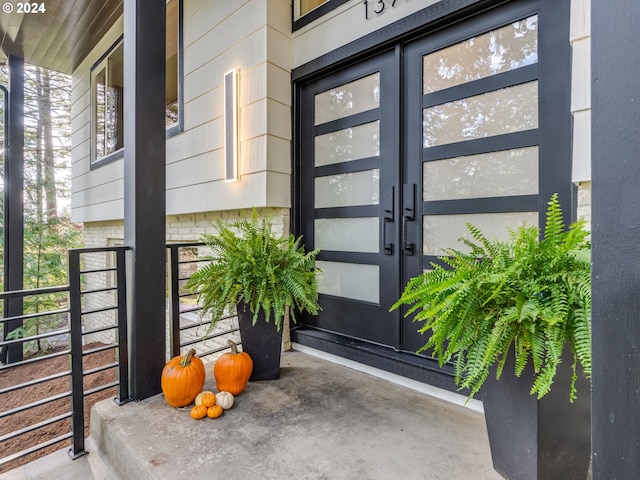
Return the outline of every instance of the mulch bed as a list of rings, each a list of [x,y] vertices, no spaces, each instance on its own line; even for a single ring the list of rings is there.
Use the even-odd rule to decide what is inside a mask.
[[[69,370],[69,355],[64,355],[59,357],[46,359],[26,365],[0,370],[0,388],[4,388]],[[71,398],[64,398],[0,419],[0,436],[16,431],[63,414],[71,410]],[[70,391],[70,375],[61,378],[0,395],[0,411],[4,412],[14,408]],[[71,417],[37,429],[10,440],[0,442],[0,460],[21,451],[71,431]],[[0,474],[43,456],[71,445],[71,438],[20,458],[0,467]],[[94,403],[101,400],[115,397],[117,388],[113,387],[85,397],[85,417],[84,421],[85,437],[89,435],[90,410]],[[84,356],[84,371],[115,362],[115,349],[111,349]],[[84,391],[116,381],[116,373],[114,367],[110,369],[88,375],[84,379]],[[93,349],[103,344],[93,343],[85,346],[85,350]]]

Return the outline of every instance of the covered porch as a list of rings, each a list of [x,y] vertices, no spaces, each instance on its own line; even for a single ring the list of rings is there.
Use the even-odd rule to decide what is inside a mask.
[[[142,61],[163,66],[162,48],[146,48],[161,36],[162,21],[142,8],[145,2],[125,2],[126,24],[138,27],[136,19],[150,20],[132,31],[126,54],[128,68],[126,78],[133,93],[131,120],[124,126],[130,147],[125,154],[125,243],[131,250],[129,319],[134,349],[130,379],[132,403],[119,407],[109,401],[98,405],[89,450],[115,456],[88,455],[71,463],[65,452],[0,476],[0,479],[64,478],[68,472],[75,478],[172,478],[191,473],[225,473],[234,478],[301,476],[299,472],[309,472],[308,478],[469,478],[499,478],[492,468],[482,414],[399,386],[303,352],[285,353],[282,378],[276,382],[251,385],[238,399],[237,405],[217,421],[194,422],[186,412],[170,409],[159,394],[158,374],[165,360],[165,331],[153,318],[164,315],[165,287],[158,281],[152,291],[143,287],[166,274],[162,260],[165,242],[164,220],[165,170],[164,141],[163,108],[141,97],[144,89],[162,99],[162,81],[154,82],[150,90]],[[638,473],[637,409],[628,408],[638,400],[638,334],[636,285],[638,266],[637,210],[634,206],[640,172],[637,161],[638,135],[619,135],[618,125],[637,125],[637,109],[631,109],[635,88],[632,73],[621,74],[609,65],[612,51],[631,65],[637,56],[638,35],[631,20],[640,7],[628,0],[617,9],[594,6],[594,46],[593,139],[594,189],[593,234],[594,248],[594,330],[593,427],[594,477],[605,479]],[[100,11],[107,26],[124,2],[86,2],[62,2],[55,15],[30,16],[28,22],[7,14],[0,23],[3,53],[9,57],[64,70],[73,66],[57,66],[53,59],[70,58],[79,61],[83,52],[61,49],[48,59],[37,55],[45,31],[60,31],[70,46],[85,43],[81,39],[100,37]],[[6,226],[5,248],[20,249],[18,230]],[[11,279],[21,276],[20,267],[6,264]],[[459,2],[464,5],[497,3],[479,0]],[[73,22],[71,5],[80,18],[91,22]],[[62,25],[80,27],[75,37]],[[114,10],[93,10],[98,5],[112,5]],[[92,470],[105,457],[104,470]],[[115,466],[126,470],[117,474]]]

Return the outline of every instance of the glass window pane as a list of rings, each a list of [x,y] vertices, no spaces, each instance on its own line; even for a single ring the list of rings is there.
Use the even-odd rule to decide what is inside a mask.
[[[470,250],[463,244],[457,240],[462,237],[470,238],[466,223],[470,223],[480,229],[489,239],[508,240],[509,236],[508,227],[516,229],[523,223],[532,226],[538,226],[538,212],[509,212],[503,213],[467,214],[459,215],[435,215],[423,217],[423,255],[432,255],[437,256],[446,254],[444,248],[453,248],[465,252]]]
[[[179,0],[169,0],[166,5],[166,92],[165,96],[166,114],[165,124],[168,126],[178,122],[179,108],[178,104],[179,60]]]
[[[320,135],[315,137],[315,166],[320,166],[356,160],[357,159],[379,156],[379,121],[373,122]]]
[[[347,263],[322,261],[317,261],[316,264],[323,271],[317,275],[319,284],[318,288],[319,293],[375,303],[379,303],[379,265],[371,265]]]
[[[315,208],[323,208],[362,205],[375,205],[379,204],[379,169],[339,174],[315,178]]]
[[[95,156],[97,159],[106,155],[105,146],[106,104],[106,71],[103,67],[94,75],[95,93],[94,105],[95,139]]]
[[[123,116],[124,78],[123,74],[124,60],[124,49],[122,43],[108,56],[106,106],[106,154],[114,152],[123,147]]]
[[[342,118],[358,113],[374,109],[379,107],[380,97],[380,74],[376,73],[360,79],[331,89],[315,96],[315,125]]]
[[[379,252],[379,217],[366,217],[364,218],[340,218],[318,219],[314,220],[314,234],[315,238],[314,245],[322,250],[342,251],[376,253]]]
[[[310,11],[327,2],[329,0],[299,0],[300,2],[300,15],[304,15],[310,12]]]
[[[427,162],[423,163],[423,201],[443,200],[538,194],[538,146],[472,155]]]
[[[423,114],[423,147],[428,147],[532,129],[538,128],[538,85],[536,81],[526,83],[439,105],[424,109]]]
[[[537,63],[538,59],[537,32],[537,14],[501,28],[470,39],[424,56],[423,61],[423,92],[426,94],[525,66]]]

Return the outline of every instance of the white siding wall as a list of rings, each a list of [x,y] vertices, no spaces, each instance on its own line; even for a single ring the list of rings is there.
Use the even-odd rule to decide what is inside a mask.
[[[254,206],[290,207],[290,191],[291,91],[289,74],[292,69],[437,2],[398,2],[396,7],[389,7],[380,15],[370,14],[370,20],[365,20],[363,2],[349,2],[292,34],[290,29],[291,0],[249,0],[229,2],[222,0],[184,1],[185,132],[167,141],[167,211],[169,215],[243,208]],[[121,219],[123,215],[123,172],[121,160],[90,171],[90,92],[89,69],[122,33],[123,24],[121,19],[74,74],[72,115],[73,169],[72,199],[74,221],[85,222]],[[590,178],[590,0],[571,0],[571,39],[573,50],[572,110],[574,117],[573,180],[587,188]],[[233,68],[240,68],[240,182],[224,183],[223,138],[223,74]]]
[[[119,37],[123,30],[123,23],[121,18],[96,47],[94,51],[79,67],[72,76],[72,106],[71,110],[72,144],[72,218],[74,222],[101,221],[122,218],[123,212],[123,174],[121,161],[90,171],[91,100],[90,95],[90,70],[92,66],[114,43]]]
[[[590,50],[590,22],[591,0],[571,0],[571,13],[572,11],[570,38],[573,52],[572,65],[572,87],[571,108],[574,118],[573,178],[574,182],[583,182],[591,180],[591,85]]]
[[[224,0],[196,1],[186,0],[184,4],[184,111],[185,131],[167,141],[167,211],[168,215],[256,207],[290,207],[290,180],[291,102],[290,81],[291,61],[290,0],[250,0],[229,2]],[[123,28],[122,18],[74,74],[72,115],[73,119],[73,182],[72,201],[74,222],[87,222],[121,219],[123,215],[123,160],[90,170],[90,88],[89,69],[119,36]],[[223,78],[225,73],[234,68],[240,69],[240,182],[224,183],[223,118]]]
[[[572,176],[573,180],[578,186],[578,216],[586,219],[590,225],[591,217],[591,79],[590,57],[591,51],[590,39],[591,7],[591,0],[572,0],[571,7],[571,25],[570,38],[573,50],[572,67],[572,95],[571,108],[574,119],[573,165]]]
[[[365,8],[362,1],[350,1],[314,22],[294,32],[293,63],[294,68],[302,65],[318,57],[367,35],[379,29],[438,2],[440,0],[421,0],[419,1],[406,1],[396,2],[396,7],[391,7],[389,1],[381,14],[377,15],[370,12],[369,20],[365,19]],[[374,2],[369,2],[371,10],[376,7]]]

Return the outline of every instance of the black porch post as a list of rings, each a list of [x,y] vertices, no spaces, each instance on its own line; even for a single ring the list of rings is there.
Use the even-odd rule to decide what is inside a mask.
[[[7,141],[9,146],[6,150],[4,180],[4,290],[23,290],[24,207],[23,202],[24,180],[24,59],[12,56],[9,59],[9,101],[5,108],[9,108],[8,129]],[[23,351],[22,344],[12,344],[2,351],[0,360],[6,363],[13,363],[23,360]],[[22,298],[4,299],[4,317],[20,317],[23,313],[23,305]],[[7,333],[23,325],[23,320],[11,320],[4,325],[5,338]]]
[[[133,398],[139,400],[159,393],[161,370],[165,363],[165,211],[165,40],[165,22],[166,0],[124,0],[124,94],[125,100],[124,133],[124,224],[125,244],[133,248],[129,251],[128,287],[130,347],[130,390]]]
[[[592,2],[592,130],[593,312],[592,444],[594,480],[624,480],[638,477],[640,470],[640,82],[638,72],[640,61],[640,3],[636,0],[619,0],[613,7],[611,2]]]

